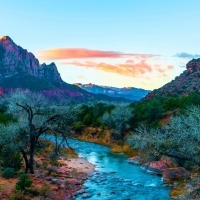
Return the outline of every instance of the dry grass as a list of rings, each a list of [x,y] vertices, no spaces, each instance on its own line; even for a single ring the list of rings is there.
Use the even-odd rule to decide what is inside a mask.
[[[95,128],[86,128],[82,134],[82,135],[76,137],[81,140],[95,143],[100,144],[107,146],[110,146],[111,145],[111,141],[110,138],[111,134],[109,130],[105,130],[102,134],[101,129]]]
[[[125,145],[112,145],[111,147],[111,151],[115,153],[124,153],[128,155],[129,156],[137,156],[138,154],[138,150],[135,149],[134,151],[128,144],[123,144]]]
[[[172,197],[175,196],[173,197],[178,196],[183,194],[187,191],[184,189],[186,185],[186,182],[184,180],[180,180],[177,185],[175,189],[174,187],[170,192],[170,196]]]
[[[170,196],[172,197],[179,196],[185,193],[187,191],[183,189],[174,189],[170,191]]]
[[[75,153],[75,149],[71,148],[62,148],[61,151],[62,154],[68,158],[78,158],[78,156],[76,152]]]

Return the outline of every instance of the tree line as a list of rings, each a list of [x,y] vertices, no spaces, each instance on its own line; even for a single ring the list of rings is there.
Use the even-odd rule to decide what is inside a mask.
[[[11,167],[17,170],[21,167],[21,161],[24,160],[25,166],[25,172],[34,173],[34,157],[37,146],[38,147],[40,137],[48,133],[54,135],[56,143],[55,154],[58,154],[61,145],[68,145],[67,139],[70,135],[72,130],[77,134],[81,134],[83,129],[88,126],[99,127],[103,130],[105,126],[109,128],[111,132],[118,136],[117,139],[124,141],[126,131],[132,132],[128,140],[132,147],[142,150],[149,149],[149,156],[158,156],[165,151],[171,149],[180,149],[180,144],[183,143],[186,145],[181,151],[185,153],[190,150],[190,157],[194,153],[193,160],[198,163],[198,156],[199,150],[197,145],[200,141],[198,137],[199,131],[199,118],[198,113],[200,113],[198,107],[200,103],[200,94],[196,92],[187,96],[181,97],[172,96],[168,98],[164,97],[157,97],[153,99],[138,102],[130,104],[121,103],[95,102],[91,102],[87,104],[82,104],[70,105],[69,103],[55,104],[50,103],[41,95],[28,92],[17,92],[8,95],[0,99],[0,167],[4,169],[7,167]],[[159,121],[170,112],[174,116],[170,121],[167,126],[162,126]],[[187,142],[188,138],[192,141],[193,146]],[[62,138],[60,142],[57,139],[58,136]],[[192,148],[185,148],[189,146]]]

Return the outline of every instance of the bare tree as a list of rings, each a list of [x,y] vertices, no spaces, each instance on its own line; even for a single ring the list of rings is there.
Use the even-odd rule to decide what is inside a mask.
[[[155,129],[150,129],[143,125],[137,128],[135,133],[131,134],[128,139],[128,143],[134,148],[138,149],[142,152],[148,153],[151,158],[154,156],[159,158],[162,154],[171,155],[173,156],[174,152],[181,153],[184,157],[193,162],[199,165],[200,163],[200,107],[191,106],[193,107],[188,108],[184,115],[179,115],[172,117],[168,124],[161,128]]]
[[[28,92],[17,92],[11,94],[7,96],[2,100],[5,106],[7,104],[7,112],[12,114],[16,118],[18,122],[15,124],[11,124],[7,127],[3,126],[0,127],[4,132],[10,135],[10,137],[6,138],[10,141],[9,145],[14,146],[22,153],[26,166],[26,173],[30,169],[30,173],[34,173],[34,156],[37,142],[41,135],[51,131],[52,132],[57,134],[61,134],[67,143],[66,137],[65,118],[66,111],[65,107],[53,107],[49,106],[45,98],[41,95],[36,94]],[[13,128],[11,135],[8,131]],[[1,140],[5,140],[1,133]],[[12,133],[15,132],[15,134]]]
[[[107,111],[101,118],[101,122],[106,125],[110,127],[111,128],[115,129],[115,131],[117,131],[119,135],[123,136],[124,131],[129,128],[128,121],[133,115],[131,108],[126,105],[122,104],[121,106],[120,104],[109,113]]]

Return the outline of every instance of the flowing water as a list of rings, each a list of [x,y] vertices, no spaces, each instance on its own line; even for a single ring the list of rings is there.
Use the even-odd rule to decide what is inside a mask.
[[[170,198],[169,193],[171,189],[162,183],[161,177],[155,175],[151,175],[143,172],[139,166],[134,165],[127,162],[128,157],[124,154],[114,153],[110,152],[110,148],[105,146],[100,145],[81,141],[77,140],[69,139],[70,146],[75,148],[80,157],[85,157],[88,161],[96,166],[96,172],[93,173],[90,178],[86,181],[84,185],[87,186],[86,192],[92,195],[91,200],[150,200],[169,200]],[[76,200],[82,199],[82,195],[76,196]]]

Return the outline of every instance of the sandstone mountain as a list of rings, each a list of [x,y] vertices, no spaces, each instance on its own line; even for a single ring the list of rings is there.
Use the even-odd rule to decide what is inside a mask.
[[[3,79],[4,78],[8,76],[12,76],[14,74],[22,72],[27,73],[35,77],[44,79],[49,80],[53,80],[59,82],[63,80],[61,78],[54,63],[52,63],[49,65],[44,64],[40,65],[38,59],[36,59],[34,55],[21,47],[16,45],[9,36],[4,36],[0,41],[0,73]]]
[[[7,36],[2,37],[0,40],[0,94],[8,93],[17,90],[15,89],[25,90],[29,90],[33,92],[37,92],[46,95],[49,99],[58,100],[62,100],[79,101],[83,102],[93,100],[121,101],[127,101],[124,99],[119,99],[110,97],[103,95],[97,96],[84,90],[77,86],[69,84],[63,81],[54,62],[48,65],[44,64],[40,65],[38,59],[31,53],[19,46],[15,44],[11,38]]]
[[[158,89],[154,90],[145,97],[145,99],[150,99],[156,96],[167,96],[165,97],[174,96],[183,96],[189,94],[193,92],[200,92],[200,58],[196,59],[193,59],[187,63],[186,68],[186,69],[183,73],[178,76],[173,80],[162,87]]]

